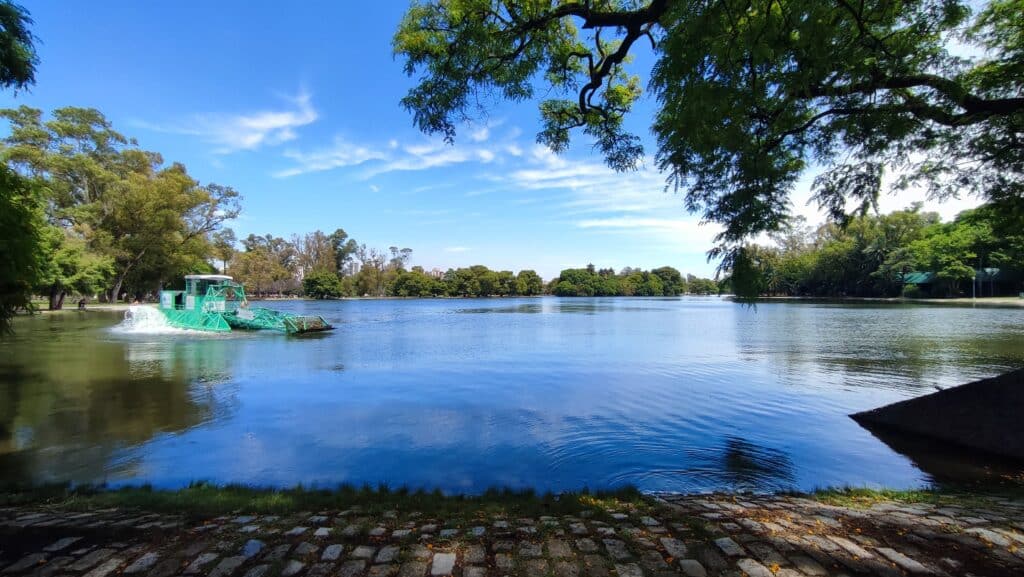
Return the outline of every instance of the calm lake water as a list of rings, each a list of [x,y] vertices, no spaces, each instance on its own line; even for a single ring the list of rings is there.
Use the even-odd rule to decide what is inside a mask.
[[[848,414],[1024,366],[1024,309],[774,303],[749,308],[716,298],[640,299],[536,299],[276,302],[275,308],[321,314],[338,327],[334,332],[295,338],[266,332],[223,335],[120,327],[121,312],[75,312],[18,319],[15,338],[0,341],[0,481],[142,483],[174,488],[198,480],[268,485],[374,483],[476,493],[494,485],[556,490],[634,485],[644,490],[695,491],[722,489],[770,490],[838,485],[906,487],[993,471],[935,446],[908,458],[847,418]]]

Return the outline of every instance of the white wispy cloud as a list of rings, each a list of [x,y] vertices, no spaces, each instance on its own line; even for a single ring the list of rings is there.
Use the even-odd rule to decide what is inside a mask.
[[[296,150],[289,150],[284,153],[285,157],[294,161],[296,166],[275,172],[273,176],[280,178],[350,166],[356,166],[371,160],[381,160],[387,158],[387,153],[367,147],[353,144],[337,136],[331,146],[310,152],[304,152]]]
[[[355,144],[341,138],[336,138],[333,144],[325,148],[309,151],[289,150],[284,156],[294,162],[294,166],[273,173],[277,177],[282,178],[323,171],[366,164],[359,176],[363,180],[391,172],[424,170],[471,162],[486,164],[493,162],[497,157],[497,153],[489,148],[473,145],[451,146],[439,141],[431,141],[402,146],[395,140],[390,140],[385,146],[363,145]]]
[[[475,142],[483,142],[487,141],[490,135],[490,131],[488,127],[484,126],[470,133],[470,139]]]
[[[313,123],[320,116],[312,104],[312,97],[307,91],[300,91],[296,96],[283,98],[288,106],[281,109],[271,109],[242,114],[197,114],[173,125],[167,124],[135,123],[143,127],[162,132],[192,135],[202,138],[215,146],[214,153],[225,154],[246,150],[254,150],[262,147],[279,145],[297,138],[296,129]]]
[[[470,247],[460,246],[450,246],[443,248],[444,252],[449,253],[462,253],[470,251]]]

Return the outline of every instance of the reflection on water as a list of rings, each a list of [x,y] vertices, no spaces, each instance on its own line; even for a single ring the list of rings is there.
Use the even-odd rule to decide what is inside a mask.
[[[849,414],[1024,365],[1024,310],[768,303],[753,309],[712,298],[638,299],[534,299],[295,302],[274,304],[279,308],[324,316],[337,330],[300,339],[267,333],[204,334],[179,331],[115,330],[120,314],[75,312],[18,319],[16,337],[0,342],[0,481],[51,480],[137,482],[176,487],[197,479],[275,485],[382,482],[455,491],[479,491],[493,485],[557,490],[630,484],[658,491],[809,488],[828,485],[912,486],[949,476],[977,478],[980,471],[956,456],[956,466],[936,466],[932,460],[903,456],[847,418]]]
[[[926,473],[937,484],[953,487],[961,487],[965,485],[980,485],[986,487],[1002,485],[1013,485],[1018,487],[1024,484],[1024,466],[1018,461],[995,455],[987,455],[976,450],[954,446],[949,443],[926,437],[892,430],[882,426],[863,423],[862,425],[880,440],[897,452],[910,458],[914,465]]]

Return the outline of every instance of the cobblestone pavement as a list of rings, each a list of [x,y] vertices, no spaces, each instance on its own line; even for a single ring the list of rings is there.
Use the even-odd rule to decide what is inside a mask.
[[[202,520],[118,510],[79,512],[26,508],[0,509],[0,577],[31,576],[107,577],[117,575],[244,577],[386,577],[544,575],[631,577],[668,575],[778,577],[938,575],[1024,576],[1024,501],[994,500],[958,506],[880,503],[868,508],[836,507],[797,497],[708,495],[652,498],[650,507],[613,511],[595,509],[574,517],[507,518],[466,514],[472,521],[454,521],[395,511],[369,516],[357,510],[314,512],[283,516],[241,515]]]

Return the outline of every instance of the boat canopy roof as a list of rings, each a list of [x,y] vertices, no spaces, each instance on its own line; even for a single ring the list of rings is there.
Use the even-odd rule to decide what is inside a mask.
[[[187,280],[196,280],[219,281],[231,281],[234,279],[230,276],[222,275],[204,274],[206,275],[186,275],[184,278]]]

